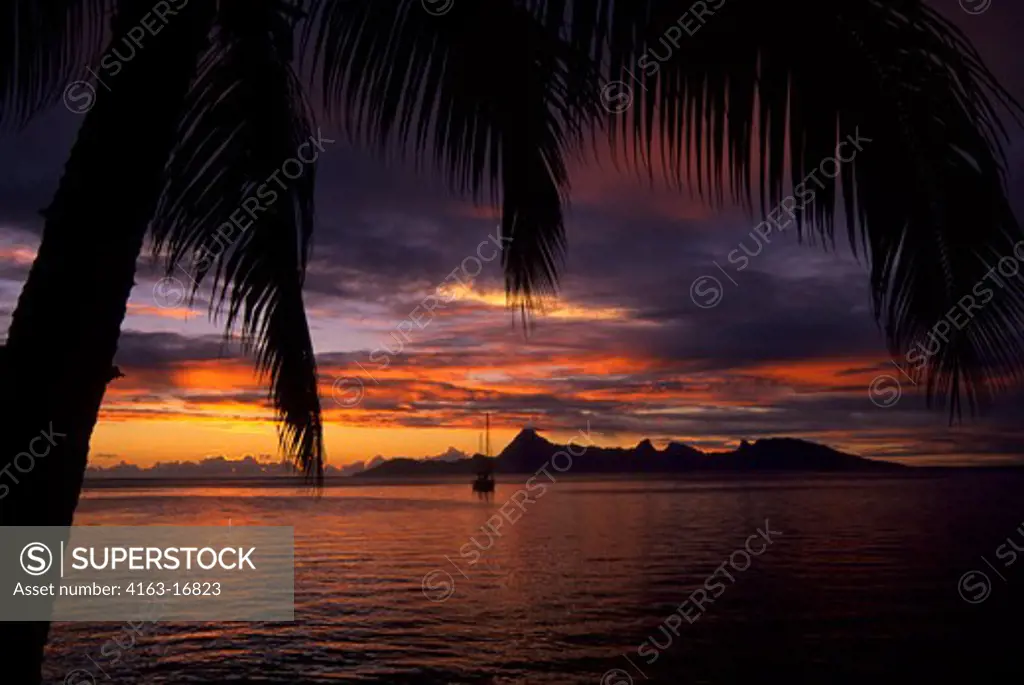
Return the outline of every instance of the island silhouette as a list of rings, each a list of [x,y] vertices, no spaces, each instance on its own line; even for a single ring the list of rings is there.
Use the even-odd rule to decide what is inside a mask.
[[[812,442],[793,438],[768,438],[750,442],[743,440],[737,449],[730,451],[706,452],[680,442],[671,442],[661,451],[647,438],[631,448],[603,447],[575,442],[569,445],[556,444],[541,436],[534,428],[524,428],[495,458],[477,454],[470,457],[451,461],[404,458],[388,459],[351,477],[394,478],[448,476],[472,476],[488,465],[497,474],[535,473],[549,463],[556,454],[566,451],[572,458],[571,467],[564,470],[573,474],[655,474],[659,473],[797,471],[814,472],[894,470],[908,468],[900,464],[864,458]],[[566,457],[559,454],[560,463],[567,463]]]

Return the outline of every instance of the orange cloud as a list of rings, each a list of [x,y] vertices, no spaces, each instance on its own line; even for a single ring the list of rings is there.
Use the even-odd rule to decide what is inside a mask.
[[[166,308],[129,302],[128,307],[128,314],[139,316],[153,316],[163,318],[168,318],[178,320],[189,320],[197,317],[199,315],[194,311],[185,307]]]

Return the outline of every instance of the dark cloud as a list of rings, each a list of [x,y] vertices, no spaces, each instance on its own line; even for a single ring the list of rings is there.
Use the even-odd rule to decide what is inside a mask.
[[[143,369],[165,368],[182,363],[223,359],[240,358],[239,352],[230,345],[225,343],[222,337],[212,335],[195,337],[172,333],[125,330],[121,336],[115,362],[128,368]]]

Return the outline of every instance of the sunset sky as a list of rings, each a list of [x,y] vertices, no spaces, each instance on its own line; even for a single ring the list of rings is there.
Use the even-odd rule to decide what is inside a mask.
[[[734,446],[739,439],[783,435],[812,439],[868,456],[926,464],[995,463],[1021,459],[1023,396],[1003,396],[992,414],[949,429],[945,412],[926,410],[923,396],[902,379],[902,397],[891,407],[878,407],[869,400],[868,386],[879,373],[898,376],[871,315],[866,270],[842,248],[837,254],[797,243],[794,234],[777,237],[730,283],[717,268],[760,221],[739,211],[709,211],[696,200],[617,172],[607,158],[575,162],[567,260],[561,298],[536,319],[528,336],[505,304],[499,261],[491,261],[468,287],[448,289],[455,299],[414,324],[406,323],[408,342],[395,332],[427,294],[437,289],[497,228],[493,210],[449,193],[433,173],[382,159],[344,142],[338,129],[323,125],[324,135],[338,140],[320,156],[316,242],[305,293],[320,368],[329,463],[339,465],[380,455],[423,456],[454,448],[476,452],[485,410],[493,412],[492,442],[499,449],[525,424],[565,439],[590,423],[599,444],[631,445],[648,436],[659,446],[674,438],[709,450]],[[264,388],[251,374],[251,362],[222,341],[219,328],[207,321],[204,301],[193,310],[171,307],[153,292],[160,273],[143,260],[116,360],[128,377],[112,382],[92,446],[93,464],[135,463],[276,452],[276,435]],[[57,107],[21,133],[0,136],[0,325],[5,329],[38,244],[41,221],[36,213],[51,197],[81,118]],[[966,31],[1015,95],[1024,99],[1024,54],[1017,43],[1024,32],[1024,9],[1012,0],[996,0],[984,15],[967,15],[954,0],[934,2]],[[703,310],[690,299],[690,284],[706,274],[724,282],[724,297],[717,306]],[[1024,136],[1016,130],[1010,154],[1011,186],[1019,216],[1023,216]],[[386,370],[369,358],[375,349],[396,349]],[[354,407],[355,380],[362,381],[366,395]]]

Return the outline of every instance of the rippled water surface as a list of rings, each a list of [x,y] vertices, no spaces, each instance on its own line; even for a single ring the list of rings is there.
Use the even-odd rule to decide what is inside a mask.
[[[1024,547],[1024,476],[984,474],[667,481],[559,481],[533,502],[519,498],[495,536],[480,529],[523,483],[501,482],[491,502],[477,500],[467,484],[362,486],[329,489],[319,501],[297,490],[210,488],[90,491],[82,502],[76,523],[107,525],[294,525],[296,542],[295,623],[155,624],[132,646],[111,650],[109,639],[122,635],[119,624],[55,624],[48,653],[47,682],[88,683],[575,683],[890,682],[947,681],[993,682],[1023,674],[1017,655],[1024,644],[1024,558],[1007,566],[994,552],[1009,539]],[[725,562],[717,598],[666,629],[663,622]],[[767,523],[780,534],[744,571],[746,541]],[[974,569],[992,580],[986,599],[981,575],[971,576],[964,601],[957,583]]]

